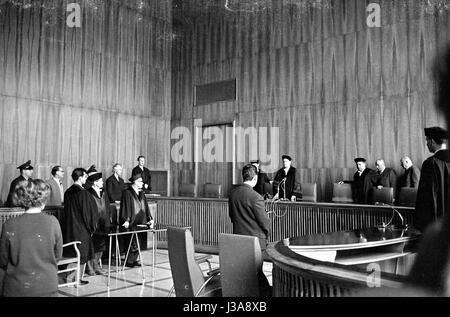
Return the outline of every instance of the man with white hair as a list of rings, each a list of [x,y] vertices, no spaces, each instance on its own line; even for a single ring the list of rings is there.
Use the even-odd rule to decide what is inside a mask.
[[[376,164],[377,173],[374,177],[372,181],[375,187],[379,189],[387,187],[390,187],[394,189],[394,194],[395,196],[397,185],[397,176],[394,170],[390,168],[387,168],[383,159],[377,159],[375,166]]]
[[[401,165],[405,172],[402,176],[401,180],[400,181],[400,188],[402,187],[417,188],[419,184],[420,176],[420,171],[418,167],[414,166],[412,161],[408,156],[404,156],[401,160]]]

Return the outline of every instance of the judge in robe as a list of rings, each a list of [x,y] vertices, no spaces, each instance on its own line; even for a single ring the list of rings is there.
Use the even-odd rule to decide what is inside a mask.
[[[64,177],[64,169],[60,166],[54,166],[51,171],[51,173],[52,177],[50,179],[46,180],[46,183],[50,185],[51,191],[47,204],[49,206],[60,206],[63,204],[64,198],[64,187],[62,181]]]
[[[262,171],[259,166],[260,166],[260,162],[259,160],[255,160],[250,163],[257,169],[257,173],[258,179],[256,184],[254,188],[252,188],[264,198],[266,198],[269,193],[267,193],[265,189],[267,185],[265,184],[271,185],[270,180],[270,179],[267,174]]]
[[[353,181],[344,181],[338,182],[341,184],[346,183],[352,185],[352,193],[354,202],[358,204],[368,204],[370,203],[373,185],[372,184],[372,178],[375,174],[375,171],[367,167],[367,162],[365,158],[359,157],[354,159],[356,166],[357,170],[353,177]]]
[[[140,174],[142,178],[143,182],[143,192],[146,194],[150,193],[152,189],[151,184],[151,174],[149,169],[144,166],[145,164],[145,157],[141,155],[141,156],[138,157],[137,162],[138,160],[138,165],[133,168],[132,172],[132,176],[138,174]]]
[[[94,258],[88,262],[88,267],[87,274],[92,275],[102,275],[106,273],[101,267],[100,261],[104,252],[105,252],[108,239],[108,235],[111,231],[111,215],[109,203],[107,195],[103,193],[103,184],[102,173],[96,170],[95,165],[92,165],[87,172],[88,172],[88,179],[92,185],[88,190],[95,202],[97,214],[96,218],[97,218],[96,228],[92,236],[94,248]]]
[[[450,151],[447,149],[448,135],[447,131],[439,127],[425,128],[426,143],[429,150],[434,155],[425,160],[422,166],[421,173],[417,195],[414,216],[414,227],[422,231],[428,226],[443,216],[446,209],[450,207]]]
[[[273,184],[274,200],[280,199],[294,201],[302,198],[302,193],[301,189],[300,176],[296,168],[291,166],[292,158],[288,155],[283,155],[282,158],[284,167],[277,172],[275,176]]]
[[[128,180],[132,183],[130,187],[123,192],[120,208],[120,227],[121,231],[136,231],[152,227],[153,223],[148,204],[143,191],[143,180],[141,174],[135,174]],[[126,266],[130,267],[139,266],[142,264],[138,260],[139,255],[137,243],[134,237],[131,244],[130,252],[127,259]],[[130,243],[131,234],[129,235],[125,235],[124,242],[127,249]],[[138,234],[139,242],[146,237],[146,233],[142,234]]]
[[[383,159],[378,159],[375,164],[376,166],[377,172],[372,178],[373,186],[379,189],[386,188],[393,188],[393,193],[395,199],[397,188],[397,177],[396,173],[393,169],[385,167],[385,163]]]
[[[21,175],[14,179],[11,183],[9,193],[6,201],[4,207],[17,207],[13,201],[13,196],[15,189],[15,188],[20,182],[33,179],[32,178],[34,168],[31,164],[31,160],[28,160],[27,162],[17,167],[17,169],[19,169]]]
[[[91,238],[96,229],[98,211],[96,205],[89,192],[83,187],[88,177],[86,170],[82,168],[76,168],[71,174],[74,184],[65,192],[64,199],[64,215],[61,227],[63,235],[63,242],[67,243],[75,241],[79,241],[82,243],[78,246],[80,253],[80,264],[84,265],[90,260],[94,258],[94,246]],[[64,248],[63,253],[65,257],[75,257],[76,255],[73,248]],[[89,282],[81,280],[79,284],[83,285]],[[68,276],[68,282],[72,278]]]

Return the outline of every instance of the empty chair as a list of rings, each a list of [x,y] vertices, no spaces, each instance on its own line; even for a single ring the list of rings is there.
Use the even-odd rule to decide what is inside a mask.
[[[416,202],[417,190],[417,188],[412,188],[404,187],[400,189],[400,191],[397,205],[404,206],[414,207]]]
[[[184,197],[197,197],[197,185],[195,184],[180,184],[179,189],[179,196]]]
[[[221,198],[222,196],[222,185],[218,184],[215,184],[207,183],[205,184],[204,185],[204,197],[211,198]]]
[[[303,183],[301,184],[302,196],[302,201],[313,202],[317,202],[317,184],[315,183]]]
[[[373,189],[373,193],[372,200],[374,204],[385,204],[392,205],[394,200],[394,192],[392,187],[385,187],[380,189],[376,188]]]
[[[332,202],[337,203],[352,203],[354,202],[353,197],[351,184],[340,184],[334,183],[333,186],[333,195]]]
[[[63,248],[69,247],[73,247],[75,251],[76,257],[64,257],[60,258],[57,262],[58,267],[61,266],[65,268],[58,269],[58,274],[72,272],[70,271],[75,271],[75,277],[74,281],[67,281],[58,285],[58,287],[69,286],[79,286],[80,276],[80,253],[77,245],[82,243],[79,241],[75,241],[63,244]],[[74,267],[66,268],[69,264],[77,264]]]
[[[221,233],[219,236],[219,250],[220,272],[223,297],[266,297],[271,296],[271,288],[262,270],[263,261],[259,241],[257,237],[251,236]]]
[[[193,238],[188,228],[179,228],[169,227],[167,230],[169,259],[176,297],[183,297],[212,296],[221,296],[219,270],[214,270],[209,272],[205,277],[195,257],[194,245]]]

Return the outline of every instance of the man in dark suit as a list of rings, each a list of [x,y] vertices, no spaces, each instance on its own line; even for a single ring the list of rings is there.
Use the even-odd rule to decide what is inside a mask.
[[[123,169],[121,165],[122,164],[116,163],[113,167],[113,173],[106,181],[106,193],[110,202],[114,202],[119,203],[121,200],[123,190],[125,190],[125,184],[123,178],[121,178],[122,171]]]
[[[52,168],[51,173],[52,177],[46,181],[49,185],[51,189],[51,192],[48,201],[47,200],[47,205],[52,206],[59,206],[63,204],[64,198],[64,192],[65,190],[62,183],[62,179],[64,178],[64,169],[60,166],[56,166]]]
[[[372,178],[373,186],[379,189],[384,188],[393,188],[393,193],[395,198],[397,187],[397,176],[394,170],[385,166],[385,164],[384,160],[380,159],[379,158],[376,162],[377,174]]]
[[[259,239],[260,246],[262,251],[266,249],[270,226],[270,221],[265,211],[265,206],[263,198],[252,188],[256,185],[258,176],[256,169],[253,165],[249,164],[243,167],[242,173],[244,184],[234,187],[229,196],[229,214],[233,227],[233,233],[241,235],[254,236]],[[271,289],[266,277],[261,268],[258,272],[258,276],[260,285],[260,291],[263,296],[271,296]]]
[[[20,170],[21,175],[16,178],[12,181],[7,199],[5,203],[5,207],[15,207],[15,206],[12,199],[13,195],[16,185],[22,181],[29,180],[31,179],[33,172],[34,168],[31,164],[31,160],[30,160],[16,168]]]
[[[400,185],[399,187],[417,188],[419,184],[420,176],[420,171],[418,167],[414,166],[411,159],[407,156],[406,156],[401,159],[401,165],[405,172],[400,181]]]
[[[233,233],[235,234],[255,236],[259,238],[260,243],[262,250],[265,250],[270,228],[270,222],[265,211],[264,201],[261,195],[254,191],[253,188],[257,182],[257,175],[256,168],[252,165],[249,164],[244,167],[242,173],[244,184],[239,185],[232,189],[229,198],[229,214],[233,227]]]
[[[137,166],[133,168],[132,172],[132,176],[139,174],[140,174],[144,183],[143,187],[143,191],[145,194],[150,193],[151,189],[152,191],[151,184],[151,174],[149,169],[144,166],[145,164],[145,157],[141,155],[137,158],[138,164]]]
[[[296,168],[291,166],[292,162],[292,158],[288,155],[283,155],[282,158],[284,167],[277,172],[274,178],[273,187],[274,196],[274,200],[278,199],[289,200],[294,201],[302,198],[302,193],[301,189],[300,176]]]

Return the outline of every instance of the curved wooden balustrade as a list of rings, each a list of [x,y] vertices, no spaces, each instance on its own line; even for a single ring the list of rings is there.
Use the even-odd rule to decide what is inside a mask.
[[[280,202],[276,203],[266,202],[266,209],[269,213],[272,227],[269,242],[275,242],[290,237],[371,227],[379,225],[383,222],[388,223],[393,214],[392,208],[386,206],[343,204],[293,202]],[[232,225],[228,215],[228,199],[189,198],[185,197],[147,197],[157,202],[158,224],[166,226],[191,226],[196,249],[200,251],[218,253],[218,233],[232,233]],[[408,224],[412,225],[413,208],[396,207]],[[162,234],[160,238],[162,248],[166,246],[166,237]],[[392,222],[396,224],[401,223],[397,214]]]

